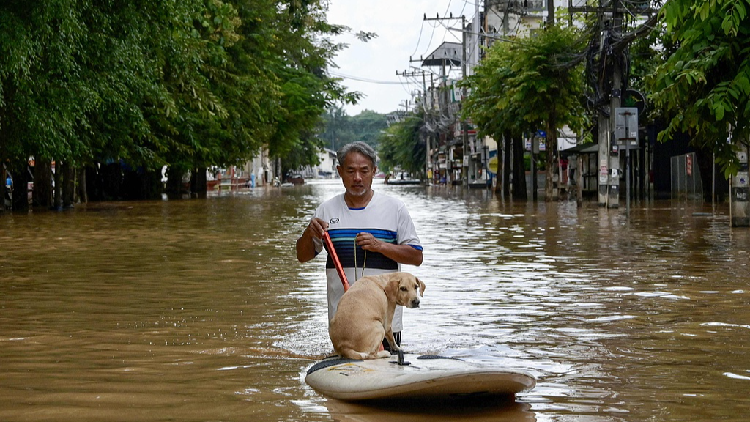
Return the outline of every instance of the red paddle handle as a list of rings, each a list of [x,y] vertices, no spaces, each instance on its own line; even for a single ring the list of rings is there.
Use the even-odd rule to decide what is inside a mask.
[[[323,240],[332,259],[335,267],[344,287],[344,290],[347,291],[350,287],[345,273],[343,268],[338,257],[328,232],[324,232]]]

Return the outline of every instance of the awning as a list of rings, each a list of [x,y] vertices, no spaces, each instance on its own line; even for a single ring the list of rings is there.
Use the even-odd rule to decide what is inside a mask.
[[[586,143],[584,144],[579,144],[574,147],[560,151],[561,155],[564,156],[582,154],[587,154],[598,153],[599,149],[598,143]]]

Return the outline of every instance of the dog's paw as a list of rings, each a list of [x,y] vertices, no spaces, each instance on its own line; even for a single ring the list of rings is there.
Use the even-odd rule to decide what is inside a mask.
[[[388,358],[392,355],[391,354],[389,351],[385,350],[382,350],[377,352],[377,358]]]

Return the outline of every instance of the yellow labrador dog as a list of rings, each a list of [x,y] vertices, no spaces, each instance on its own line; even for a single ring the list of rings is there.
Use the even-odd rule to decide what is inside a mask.
[[[420,299],[425,289],[425,284],[411,274],[402,272],[362,277],[342,297],[329,327],[329,334],[335,350],[342,357],[359,360],[389,357],[391,352],[379,350],[383,337],[387,339],[393,351],[399,352],[392,330],[391,323],[397,305],[413,308],[419,307]]]

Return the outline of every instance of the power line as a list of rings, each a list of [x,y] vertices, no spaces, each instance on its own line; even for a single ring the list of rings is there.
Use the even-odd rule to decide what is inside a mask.
[[[352,80],[360,82],[387,85],[396,85],[413,84],[417,82],[401,81],[385,81],[372,79],[350,75],[343,74],[335,72],[330,72],[329,70],[329,74],[334,77]]]
[[[424,27],[424,21],[422,21],[422,25],[421,25],[419,34],[416,46],[415,47],[414,51],[411,56],[415,55],[418,50],[419,46],[421,42],[421,39]]]

